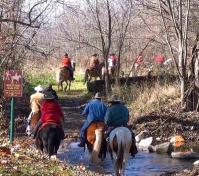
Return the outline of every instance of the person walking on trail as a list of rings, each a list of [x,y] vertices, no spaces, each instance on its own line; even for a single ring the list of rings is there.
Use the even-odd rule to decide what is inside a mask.
[[[61,68],[67,68],[70,72],[72,79],[72,80],[76,80],[74,78],[73,70],[71,62],[71,59],[69,58],[67,53],[66,52],[64,56],[61,60]]]
[[[107,108],[105,104],[101,99],[101,97],[100,93],[96,93],[94,99],[89,102],[84,109],[82,115],[87,115],[87,118],[82,127],[80,131],[80,143],[77,145],[80,147],[84,147],[85,145],[86,139],[85,134],[87,129],[92,122],[96,121],[100,121],[104,122],[104,118]]]
[[[87,64],[87,68],[88,70],[97,69],[99,65],[100,61],[99,63],[98,54],[96,53],[92,55],[89,59]]]
[[[107,102],[110,104],[110,105],[107,110],[104,119],[105,119],[104,121],[108,128],[107,133],[107,137],[114,128],[123,126],[129,128],[127,124],[128,124],[129,118],[129,111],[125,105],[123,105],[123,104],[116,95],[114,95],[110,98],[112,99]],[[130,152],[133,157],[137,152],[137,148],[135,144],[135,136],[132,130],[130,128],[130,130],[132,133],[132,144]]]
[[[63,132],[63,130],[64,116],[60,106],[56,100],[55,98],[56,98],[54,94],[53,96],[53,93],[49,91],[45,91],[44,94],[44,99],[41,106],[41,118],[37,123],[34,129],[33,134],[33,138],[35,138],[39,129],[40,128],[42,124],[46,124],[51,123],[59,125]],[[63,133],[63,139],[64,137],[64,131]]]
[[[56,100],[58,100],[58,96],[56,92],[52,87],[52,84],[49,84],[48,87],[46,87],[45,91],[51,92],[55,97]]]

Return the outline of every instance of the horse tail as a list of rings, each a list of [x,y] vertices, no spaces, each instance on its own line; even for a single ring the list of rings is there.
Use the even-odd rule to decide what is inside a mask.
[[[99,157],[100,149],[101,149],[102,139],[102,131],[104,130],[100,129],[96,129],[95,131],[95,135],[96,137],[95,141],[93,145],[93,150],[91,155],[92,159],[91,157],[92,162],[97,163],[99,163],[101,161]]]
[[[117,156],[116,165],[119,170],[121,170],[123,165],[124,155],[124,142],[122,136],[118,134],[116,134],[118,147]]]

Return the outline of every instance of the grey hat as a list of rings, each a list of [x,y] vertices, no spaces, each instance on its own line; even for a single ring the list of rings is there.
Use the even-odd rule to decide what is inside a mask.
[[[101,96],[99,92],[96,93],[94,98],[97,99],[101,99]]]
[[[45,91],[44,94],[44,99],[46,99],[50,100],[55,99],[55,96],[49,91]]]
[[[120,103],[118,102],[122,102],[121,101],[117,95],[112,95],[110,100],[108,100],[108,103],[116,102]]]

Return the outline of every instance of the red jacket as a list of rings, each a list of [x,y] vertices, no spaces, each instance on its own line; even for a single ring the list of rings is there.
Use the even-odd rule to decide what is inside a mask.
[[[56,100],[44,100],[41,107],[41,122],[43,123],[50,122],[58,124],[61,124],[61,122],[64,116],[63,114],[60,106]]]
[[[62,57],[61,63],[62,67],[71,67],[71,59],[70,58],[64,57],[63,59]]]
[[[165,60],[165,57],[161,55],[156,55],[158,56],[154,56],[156,57],[154,58],[157,63],[161,65],[161,63],[162,65]]]

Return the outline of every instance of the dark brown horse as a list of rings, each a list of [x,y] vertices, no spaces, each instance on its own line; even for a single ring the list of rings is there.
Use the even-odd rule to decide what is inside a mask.
[[[92,122],[90,126],[89,126],[87,130],[87,134],[86,136],[87,140],[86,142],[88,150],[91,156],[91,162],[98,163],[103,160],[106,156],[106,141],[104,135],[104,130],[105,126],[104,122]]]
[[[64,138],[64,133],[61,127],[61,126],[58,125],[54,123],[44,123],[46,124],[42,124],[42,125],[38,131],[36,137],[35,144],[37,148],[43,152],[44,152],[44,148],[49,157],[50,157],[53,155],[57,155],[57,151],[58,151],[61,140]],[[40,113],[38,114],[32,114],[29,120],[29,124],[27,128],[29,130],[25,131],[30,135],[35,127],[35,126],[40,118]]]
[[[102,76],[103,78],[102,74],[103,70],[102,72],[104,65],[103,61],[102,63],[101,63],[97,66],[95,67],[97,68],[86,69],[85,73],[84,80],[85,83],[91,81],[93,77],[95,81],[96,79],[97,81],[98,76],[102,81]]]

